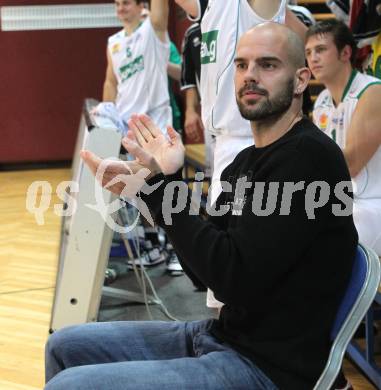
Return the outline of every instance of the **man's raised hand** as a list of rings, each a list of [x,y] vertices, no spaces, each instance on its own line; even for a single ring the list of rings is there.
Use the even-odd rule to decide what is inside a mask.
[[[185,149],[180,136],[172,127],[168,127],[168,139],[147,115],[133,115],[127,124],[133,133],[133,138],[131,135],[123,139],[123,144],[128,151],[137,158],[142,165],[151,168],[148,166],[155,167],[154,160],[162,173],[166,175],[173,174],[179,170],[184,164]],[[136,142],[131,139],[134,138]]]

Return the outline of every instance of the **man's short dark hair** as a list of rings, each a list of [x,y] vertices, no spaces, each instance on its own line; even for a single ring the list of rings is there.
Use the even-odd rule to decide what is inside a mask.
[[[354,65],[356,57],[357,50],[357,46],[354,38],[352,33],[346,24],[336,19],[328,19],[317,22],[315,25],[310,26],[306,34],[306,43],[310,37],[316,35],[323,35],[328,33],[332,34],[334,43],[338,51],[341,52],[344,47],[348,45],[352,50],[352,52],[350,60],[352,65]]]

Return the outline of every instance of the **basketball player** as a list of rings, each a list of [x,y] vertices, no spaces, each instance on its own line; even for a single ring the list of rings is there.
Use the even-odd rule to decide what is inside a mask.
[[[354,207],[353,214],[360,241],[373,249],[381,256],[381,112],[380,108],[381,94],[381,80],[358,72],[351,66],[355,58],[356,45],[351,32],[343,22],[332,19],[318,22],[315,26],[310,27],[307,33],[306,54],[309,66],[315,78],[323,83],[327,89],[321,92],[315,103],[313,114],[314,121],[317,126],[338,143],[343,150],[350,172],[354,188]]]
[[[169,56],[169,40],[167,32],[168,17],[169,11],[168,0],[152,0],[149,16],[142,21],[142,15],[145,1],[139,0],[115,0],[116,12],[123,25],[123,29],[109,38],[107,49],[107,68],[103,91],[103,102],[114,102],[118,113],[126,131],[128,121],[132,113],[144,113],[154,117],[162,131],[166,133],[166,127],[172,123],[172,115],[169,100],[167,74],[167,68]]]

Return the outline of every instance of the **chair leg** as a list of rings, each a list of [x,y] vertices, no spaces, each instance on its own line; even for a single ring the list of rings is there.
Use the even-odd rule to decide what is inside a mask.
[[[360,348],[356,340],[352,340],[347,348],[347,353],[354,363],[363,371],[365,375],[369,380],[373,382],[377,389],[381,389],[381,369],[376,363],[374,357],[374,329],[373,325],[374,319],[374,308],[375,307],[371,306],[368,311],[365,318],[365,326],[366,330],[365,335],[365,349]]]

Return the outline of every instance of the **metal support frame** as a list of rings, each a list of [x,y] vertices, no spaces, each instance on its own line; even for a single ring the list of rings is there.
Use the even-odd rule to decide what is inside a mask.
[[[104,118],[97,123],[90,113],[96,102],[92,100],[86,100],[81,118],[72,167],[72,181],[79,183],[79,191],[76,195],[68,194],[76,201],[76,212],[70,217],[62,217],[59,259],[56,281],[56,286],[50,325],[50,333],[63,327],[97,320],[102,291],[112,240],[113,232],[107,225],[100,213],[86,206],[96,204],[95,191],[95,186],[99,186],[93,175],[80,158],[79,153],[81,149],[86,149],[91,151],[102,158],[119,157],[122,135],[116,129],[111,121]],[[126,300],[144,302],[143,294],[106,287],[103,291],[107,295]],[[102,189],[104,204],[109,204],[115,197],[108,191]],[[158,303],[153,297],[147,296],[149,303]]]
[[[374,331],[373,324],[374,320],[378,320],[381,319],[381,299],[381,295],[378,291],[373,304],[368,311],[365,317],[365,348],[361,347],[355,339],[351,341],[347,348],[347,354],[350,358],[363,372],[366,377],[379,389],[381,389],[381,369],[376,362],[374,356]]]

